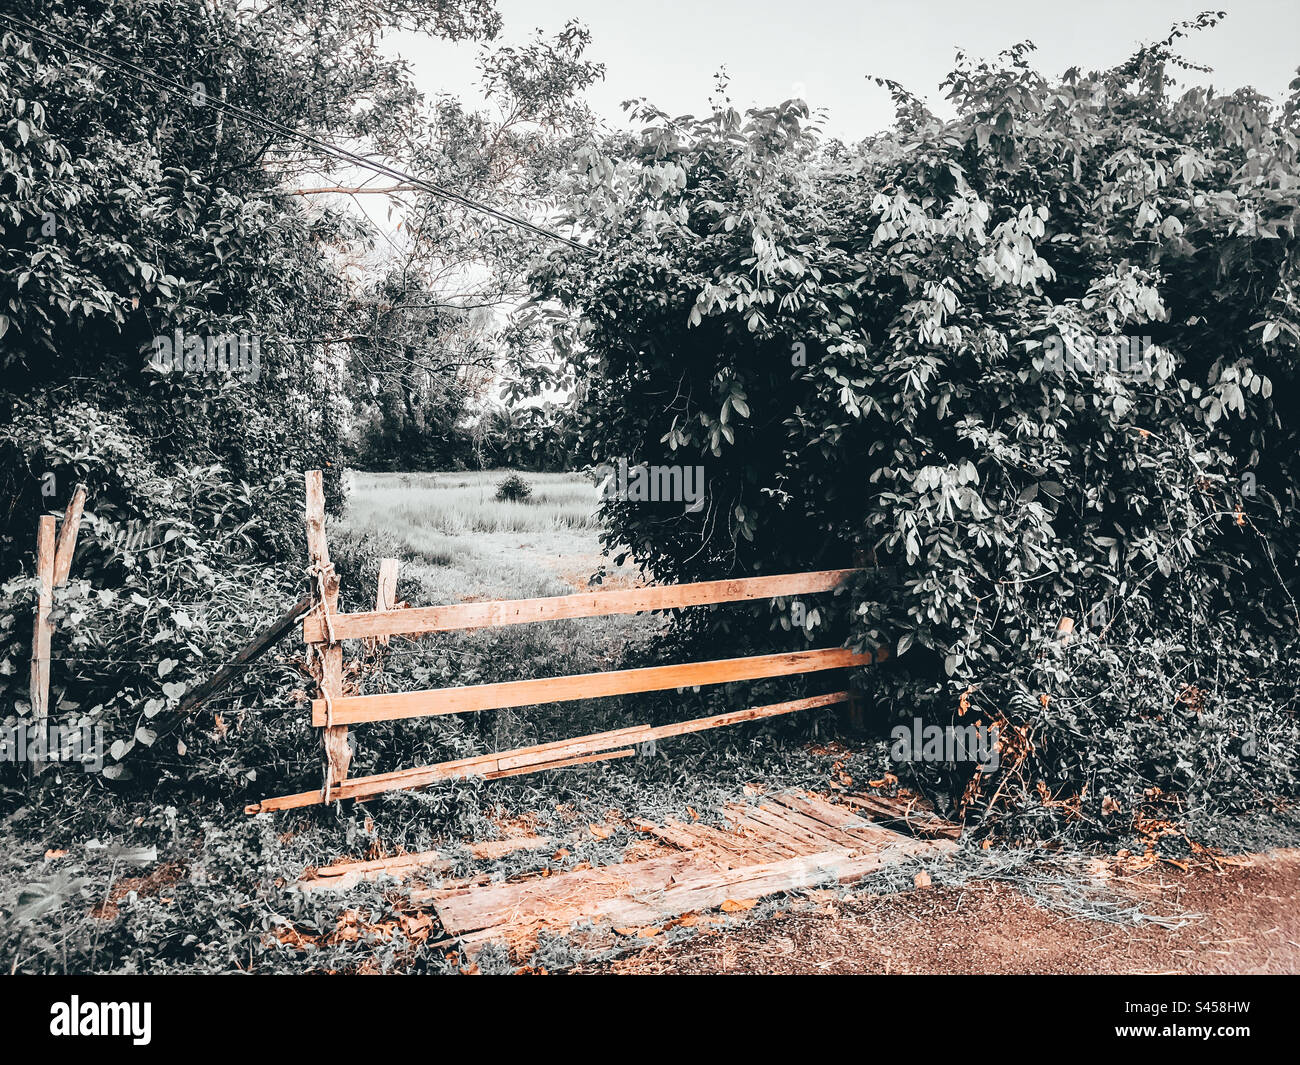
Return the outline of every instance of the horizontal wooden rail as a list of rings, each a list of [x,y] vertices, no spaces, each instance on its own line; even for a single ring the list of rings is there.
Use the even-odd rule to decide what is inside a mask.
[[[798,674],[870,664],[883,659],[885,653],[857,654],[841,647],[568,676],[397,693],[345,697],[333,700],[332,719],[327,719],[327,702],[320,698],[312,701],[312,722],[315,727],[499,709]]]
[[[362,799],[386,792],[419,788],[440,780],[477,776],[493,779],[630,755],[631,748],[602,753],[629,744],[664,738],[841,703],[849,700],[849,692],[843,691],[652,727],[641,725],[527,747],[343,781],[331,789],[333,799]],[[322,792],[317,790],[268,799],[244,808],[248,814],[321,804]]]
[[[831,591],[862,569],[842,569],[595,592],[543,598],[411,608],[398,611],[377,611],[334,615],[331,620],[334,635],[337,640],[486,628],[544,621],[633,613]],[[325,642],[327,635],[323,619],[315,614],[304,621],[304,638],[309,642]]]

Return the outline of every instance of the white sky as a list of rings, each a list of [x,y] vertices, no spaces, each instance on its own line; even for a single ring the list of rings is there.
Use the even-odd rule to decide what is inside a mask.
[[[536,27],[556,33],[570,17],[583,21],[594,33],[589,58],[606,63],[606,79],[587,94],[590,105],[610,122],[622,124],[621,101],[642,95],[671,114],[704,112],[714,88],[713,74],[724,65],[731,79],[730,95],[737,107],[770,106],[797,94],[829,112],[828,131],[849,141],[885,129],[892,120],[892,102],[868,77],[881,76],[900,81],[942,115],[949,112],[937,89],[959,47],[984,58],[1026,38],[1038,45],[1035,66],[1050,77],[1076,65],[1088,70],[1114,65],[1132,53],[1137,45],[1163,38],[1171,25],[1214,5],[1203,0],[1094,0],[1066,5],[1039,0],[655,0],[497,0],[505,24],[501,40],[512,43],[526,39]],[[1208,81],[1220,90],[1250,85],[1279,100],[1300,64],[1300,0],[1222,0],[1228,17],[1216,27],[1182,39],[1183,55],[1215,69],[1209,79],[1183,71],[1180,81]],[[391,36],[386,47],[411,61],[418,85],[429,95],[445,90],[470,99],[475,95],[475,45],[453,45],[407,34]]]

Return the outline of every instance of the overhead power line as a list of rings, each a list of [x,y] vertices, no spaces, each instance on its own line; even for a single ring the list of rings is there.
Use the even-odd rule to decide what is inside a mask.
[[[292,128],[235,104],[207,97],[203,104],[262,128],[308,144],[337,161],[348,163],[394,179],[442,199],[516,227],[585,252],[591,251],[578,242],[553,231],[432,182],[413,176],[387,164],[374,161],[312,135]],[[0,12],[0,21],[30,41],[41,41],[80,55],[145,85],[161,86],[186,96],[191,94],[192,88],[127,60],[118,58],[12,15]]]

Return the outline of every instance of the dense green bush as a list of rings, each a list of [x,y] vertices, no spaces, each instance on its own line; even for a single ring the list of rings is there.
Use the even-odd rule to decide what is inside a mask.
[[[585,385],[584,444],[590,459],[703,464],[709,501],[697,514],[607,500],[608,545],[626,550],[663,581],[852,564],[863,558],[881,570],[816,624],[792,624],[788,600],[780,624],[818,638],[889,649],[898,661],[860,676],[884,715],[947,722],[963,713],[962,693],[985,717],[1056,738],[975,788],[1042,809],[1042,797],[1109,791],[1127,808],[1146,787],[1188,791],[1199,751],[1235,779],[1258,772],[1227,741],[1258,713],[1270,736],[1295,728],[1293,701],[1227,681],[1233,674],[1282,677],[1294,652],[1297,539],[1296,349],[1300,341],[1295,224],[1300,205],[1296,93],[1279,109],[1252,92],[1171,91],[1171,40],[1112,70],[1048,80],[1030,68],[1025,45],[988,64],[962,59],[944,86],[959,117],[941,122],[897,86],[898,128],[854,148],[822,140],[803,103],[675,120],[642,106],[643,129],[591,149],[573,181],[573,214],[592,221],[592,255],[554,251],[534,274],[538,297],[568,311],[555,341]],[[1153,729],[1130,720],[1134,684],[1151,718],[1191,683],[1204,686],[1210,710],[1195,729]],[[1139,366],[1080,365],[1056,354],[1099,350],[1128,337],[1151,338]],[[1104,655],[1073,652],[1043,668],[1060,617],[1090,628]],[[1257,790],[1294,787],[1295,743],[1272,747]],[[1101,716],[1083,726],[1052,716],[1065,697]],[[1232,667],[1206,676],[1207,651]]]
[[[341,508],[345,358],[328,338],[349,333],[339,323],[354,311],[340,256],[365,247],[365,231],[346,214],[296,194],[302,144],[206,105],[217,100],[329,137],[379,139],[422,109],[404,65],[376,53],[376,29],[387,20],[452,39],[493,36],[501,23],[489,3],[417,0],[376,17],[371,4],[343,2],[322,13],[295,3],[254,12],[229,3],[201,8],[174,0],[73,3],[16,1],[4,11],[191,88],[177,93],[0,26],[0,316],[0,491],[7,501],[0,526],[0,721],[29,721],[27,682],[33,595],[32,564],[38,515],[61,512],[79,482],[87,486],[87,508],[71,583],[55,597],[54,721],[100,723],[111,751],[102,779],[238,791],[269,763],[294,757],[295,746],[234,755],[229,735],[243,726],[239,689],[187,722],[174,714],[180,698],[302,594],[302,470],[323,468],[328,508]],[[244,335],[249,358],[239,371],[196,364],[162,374],[149,361],[178,332],[189,340]],[[270,664],[253,690],[273,705],[283,705],[296,671]]]

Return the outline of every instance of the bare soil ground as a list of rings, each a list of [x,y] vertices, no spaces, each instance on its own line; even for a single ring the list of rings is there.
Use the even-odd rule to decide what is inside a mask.
[[[1012,883],[978,879],[960,887],[933,887],[884,896],[862,894],[830,901],[816,909],[792,909],[747,926],[703,933],[684,942],[654,946],[601,966],[589,966],[579,971],[637,974],[839,974],[1300,973],[1300,848],[1253,854],[1243,866],[1201,864],[1184,871],[1164,862],[1143,872],[1110,878],[1108,889],[1163,914],[1194,915],[1182,928],[1100,921],[1039,904]]]

